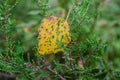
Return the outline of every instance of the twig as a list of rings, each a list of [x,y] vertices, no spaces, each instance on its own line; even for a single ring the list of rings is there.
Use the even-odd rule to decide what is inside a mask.
[[[69,9],[66,19],[67,22],[69,16],[71,12],[71,9]]]
[[[62,80],[66,80],[66,79],[55,71],[50,68],[50,65],[45,68],[50,71],[52,73],[56,75]],[[48,64],[48,62],[43,59],[42,61],[44,64]]]
[[[56,75],[62,80],[66,80],[66,79],[55,71],[50,68],[50,66],[48,66],[47,69],[51,72]]]

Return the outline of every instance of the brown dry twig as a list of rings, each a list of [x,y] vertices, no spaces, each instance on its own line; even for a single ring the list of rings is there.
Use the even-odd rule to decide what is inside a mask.
[[[47,68],[44,69],[46,69],[53,74],[57,76],[62,80],[66,80],[63,76],[59,74],[55,71],[51,69],[51,64],[50,66],[46,60],[42,60],[42,61],[44,64],[48,64],[49,65],[45,67]]]
[[[66,79],[55,71],[50,68],[50,66],[48,66],[47,69],[48,70],[52,73],[56,75],[62,80],[66,80]]]

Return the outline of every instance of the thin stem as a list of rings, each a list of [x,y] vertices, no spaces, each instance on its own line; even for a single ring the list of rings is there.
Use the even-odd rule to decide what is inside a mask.
[[[66,80],[66,79],[55,71],[50,68],[50,66],[46,68],[52,73],[56,75],[62,80]]]

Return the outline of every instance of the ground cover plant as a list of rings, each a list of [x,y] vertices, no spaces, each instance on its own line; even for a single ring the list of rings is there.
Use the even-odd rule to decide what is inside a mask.
[[[0,0],[0,80],[9,80],[10,78],[13,80],[120,80],[120,51],[119,53],[120,47],[120,1],[118,0]],[[51,45],[55,44],[49,48],[45,47],[51,50],[46,50],[42,44],[45,44],[45,42],[39,42],[42,40],[39,36],[43,34],[45,30],[49,31],[53,25],[54,36],[50,34],[49,36],[56,39],[49,39],[53,43],[49,44]],[[53,21],[52,22],[46,21],[48,20],[42,21],[46,19]],[[66,27],[70,29],[61,28],[61,27],[68,26]],[[69,39],[65,38],[66,34],[68,35]],[[43,51],[41,56],[41,50],[41,46]],[[61,49],[56,51],[55,48]],[[57,36],[61,38],[57,40]],[[50,37],[48,37],[44,40],[50,41],[46,39]],[[39,29],[42,29],[40,33]],[[55,17],[55,21],[51,20],[54,19]],[[43,30],[41,26],[44,28]]]

